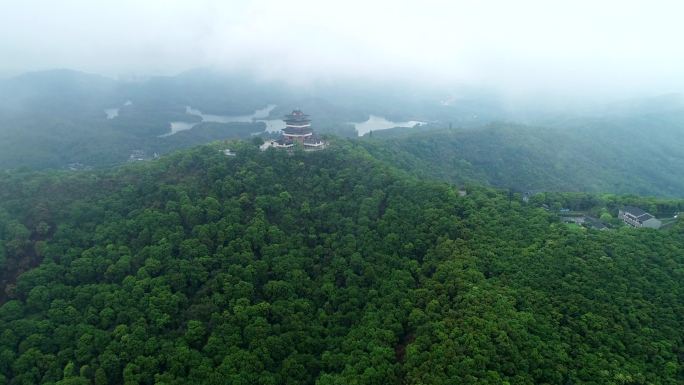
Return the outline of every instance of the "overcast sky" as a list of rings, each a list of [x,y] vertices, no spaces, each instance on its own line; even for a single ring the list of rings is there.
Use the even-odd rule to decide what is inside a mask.
[[[498,87],[510,90],[554,90],[568,93],[592,91],[603,93],[640,92],[659,93],[683,91],[684,81],[684,5],[679,1],[579,0],[451,1],[373,1],[369,0],[319,1],[280,0],[249,1],[17,0],[0,0],[0,74],[9,75],[31,70],[70,68],[116,76],[125,75],[171,74],[195,67],[206,66],[229,70],[248,68],[265,77],[317,78],[364,77],[460,83]]]

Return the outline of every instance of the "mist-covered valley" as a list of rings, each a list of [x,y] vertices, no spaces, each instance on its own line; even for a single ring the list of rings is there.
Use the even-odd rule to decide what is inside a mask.
[[[571,191],[639,194],[678,198],[684,190],[681,126],[684,121],[684,102],[679,94],[579,106],[547,106],[543,100],[511,101],[491,90],[463,87],[439,88],[406,84],[325,83],[296,85],[280,81],[261,81],[250,75],[199,69],[173,76],[124,81],[70,70],[56,70],[26,74],[3,81],[0,91],[2,101],[0,166],[6,169],[25,167],[39,169],[99,168],[126,163],[134,152],[149,158],[177,149],[218,140],[268,138],[278,134],[283,125],[281,117],[294,108],[300,108],[312,116],[315,128],[323,134],[357,141],[385,160],[457,184],[476,182],[519,191]]]

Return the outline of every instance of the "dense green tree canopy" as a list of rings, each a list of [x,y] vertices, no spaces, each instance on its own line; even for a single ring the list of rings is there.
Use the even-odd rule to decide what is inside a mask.
[[[684,160],[681,149],[684,144],[677,133],[684,117],[682,113],[664,114],[656,119],[650,115],[596,122],[594,119],[580,119],[568,128],[564,122],[539,126],[531,126],[509,123],[494,123],[474,129],[443,129],[444,125],[430,131],[421,129],[392,132],[368,138],[363,144],[374,156],[419,175],[432,177],[459,184],[468,183],[488,184],[500,188],[512,188],[518,191],[573,191],[649,195],[682,198],[684,189]]]
[[[257,150],[252,143],[233,144],[237,157],[225,157],[215,145],[194,148],[152,161],[103,172],[0,173],[0,266],[4,285],[0,310],[0,384],[516,384],[681,384],[684,380],[684,227],[680,222],[664,231],[623,229],[611,231],[575,230],[559,222],[553,214],[492,189],[473,187],[462,197],[453,185],[416,179],[372,158],[360,145],[338,140],[329,150],[313,153]]]

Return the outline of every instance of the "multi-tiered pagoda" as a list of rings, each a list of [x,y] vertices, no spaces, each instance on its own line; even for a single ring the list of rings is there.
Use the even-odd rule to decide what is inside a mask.
[[[304,146],[305,149],[316,149],[325,147],[325,142],[316,135],[311,128],[311,120],[309,119],[309,115],[304,114],[301,110],[294,110],[283,118],[286,126],[282,131],[282,137],[273,143],[273,146],[282,148],[293,147],[297,142]]]

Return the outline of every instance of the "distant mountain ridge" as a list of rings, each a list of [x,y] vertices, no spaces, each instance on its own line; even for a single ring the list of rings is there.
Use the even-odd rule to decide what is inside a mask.
[[[402,135],[373,138],[363,143],[376,157],[395,163],[417,175],[424,175],[456,183],[482,183],[523,192],[529,190],[603,192],[678,197],[684,197],[684,141],[678,133],[678,123],[684,121],[684,114],[678,111],[668,116],[659,115],[660,123],[643,117],[627,121],[594,120],[572,123],[577,126],[571,129],[565,124],[561,127],[533,127],[504,123],[496,123],[477,129],[430,130],[424,133],[406,129]]]

